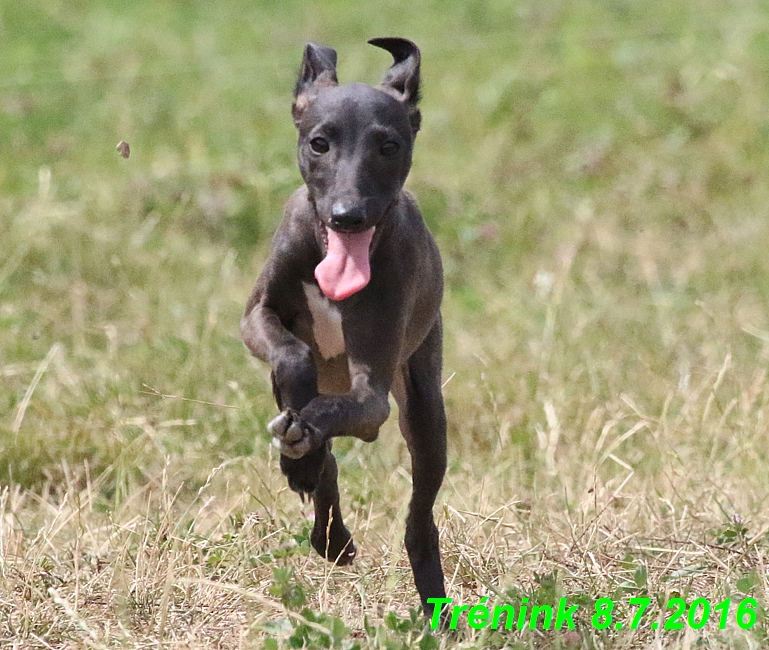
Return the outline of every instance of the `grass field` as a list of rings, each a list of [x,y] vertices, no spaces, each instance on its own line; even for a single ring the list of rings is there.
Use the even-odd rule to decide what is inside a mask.
[[[760,648],[769,645],[767,606],[769,537],[769,7],[757,0],[553,0],[240,2],[0,0],[0,646],[12,648],[406,648]],[[410,485],[408,455],[392,416],[375,443],[337,442],[343,506],[360,551],[353,568],[335,568],[309,552],[310,508],[287,489],[264,424],[276,414],[266,367],[250,359],[238,336],[238,321],[288,194],[298,185],[290,97],[304,42],[315,39],[338,48],[340,81],[378,82],[390,60],[364,40],[379,35],[405,35],[423,51],[423,121],[409,183],[441,248],[446,268],[444,392],[449,416],[449,471],[436,508],[449,593],[460,604],[551,603],[564,596],[578,606],[575,630],[475,630],[464,624],[452,635],[432,633],[413,611],[417,598],[401,539]],[[733,602],[723,631],[714,611],[704,628],[651,629],[671,619],[666,600]],[[750,630],[736,625],[735,608],[748,596],[760,603]],[[612,625],[595,630],[592,618],[598,598],[615,600]],[[653,603],[638,630],[629,629],[639,596]],[[114,151],[119,139],[131,143],[129,160]]]

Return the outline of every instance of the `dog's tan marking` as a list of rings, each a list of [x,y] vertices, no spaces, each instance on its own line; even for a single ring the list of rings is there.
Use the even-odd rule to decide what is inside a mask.
[[[320,352],[324,359],[330,359],[344,353],[345,349],[341,314],[337,307],[322,294],[318,286],[308,283],[302,283],[307,302],[313,321],[313,336]]]

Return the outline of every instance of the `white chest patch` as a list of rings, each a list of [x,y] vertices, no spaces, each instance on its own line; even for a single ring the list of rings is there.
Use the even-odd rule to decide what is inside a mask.
[[[303,282],[303,287],[313,322],[313,335],[319,350],[324,359],[330,359],[345,352],[341,312],[321,292],[318,286]]]

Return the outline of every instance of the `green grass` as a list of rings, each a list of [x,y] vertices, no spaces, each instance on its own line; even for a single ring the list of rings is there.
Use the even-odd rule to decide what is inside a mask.
[[[769,175],[769,10],[761,2],[696,0],[401,2],[115,2],[35,0],[25,3],[0,2],[0,545],[0,643],[17,647],[234,647],[447,648],[754,648],[766,645],[769,460]],[[315,39],[338,48],[340,80],[377,82],[390,61],[364,41],[381,34],[415,39],[423,51],[424,117],[409,183],[442,250],[446,273],[445,393],[450,425],[450,469],[436,509],[449,591],[457,603],[551,602],[562,595],[582,606],[574,633],[472,631],[433,637],[409,611],[417,601],[401,538],[410,485],[408,454],[391,417],[376,443],[338,442],[343,506],[361,552],[352,569],[333,568],[309,552],[307,508],[287,489],[264,425],[275,413],[266,367],[250,359],[238,338],[238,321],[288,194],[298,185],[290,97],[304,42]],[[677,594],[687,600],[756,597],[762,607],[753,630],[709,624],[701,630],[594,630],[590,622],[596,598],[615,598],[618,616],[631,616],[630,596],[662,601]],[[132,145],[127,161],[114,150],[119,139]]]

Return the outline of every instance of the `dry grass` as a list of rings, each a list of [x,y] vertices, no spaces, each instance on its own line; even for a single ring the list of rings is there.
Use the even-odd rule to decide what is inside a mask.
[[[712,623],[700,631],[651,631],[648,626],[659,609],[636,631],[597,632],[590,624],[593,598],[613,597],[624,621],[634,612],[625,603],[632,596],[707,598],[714,605],[726,597],[765,593],[768,519],[763,513],[765,477],[742,469],[759,462],[750,449],[765,448],[764,429],[749,431],[749,421],[760,420],[767,388],[763,372],[731,399],[719,394],[733,369],[729,357],[691,389],[676,417],[645,415],[627,394],[585,413],[585,422],[562,424],[553,404],[547,401],[534,455],[539,461],[529,490],[518,485],[527,462],[502,434],[489,454],[453,455],[453,464],[437,510],[449,592],[456,602],[474,604],[486,594],[492,603],[517,602],[524,595],[544,603],[563,595],[580,606],[577,634],[524,631],[503,635],[464,629],[458,637],[441,638],[439,647],[500,647],[505,643],[567,648],[714,647],[761,647],[762,636],[731,626],[719,632]],[[342,636],[365,647],[385,647],[363,629],[365,616],[374,623],[393,610],[405,621],[414,598],[410,572],[401,547],[402,523],[410,487],[408,473],[401,468],[404,453],[392,420],[373,449],[356,448],[342,464],[376,462],[371,481],[389,474],[370,503],[353,502],[349,523],[361,550],[353,568],[335,568],[308,552],[308,527],[297,498],[283,487],[275,458],[237,458],[215,467],[197,490],[184,489],[181,461],[169,456],[156,473],[145,477],[118,507],[104,509],[100,495],[115,473],[115,465],[92,478],[87,468],[65,468],[63,482],[33,491],[6,486],[0,496],[1,639],[13,647],[259,647],[266,635],[283,638],[305,619],[295,608],[281,606],[280,585],[301,587],[313,612],[329,612],[341,618],[350,631]],[[422,625],[379,634],[393,643],[418,646]],[[184,421],[142,425],[145,444],[160,446],[156,431],[184,425]],[[724,422],[735,409],[745,426],[739,440],[725,431]],[[274,568],[292,567],[294,575],[276,579]],[[503,421],[507,412],[497,404],[491,410]],[[705,454],[698,431],[709,431]],[[645,462],[656,465],[651,469],[633,469]]]

